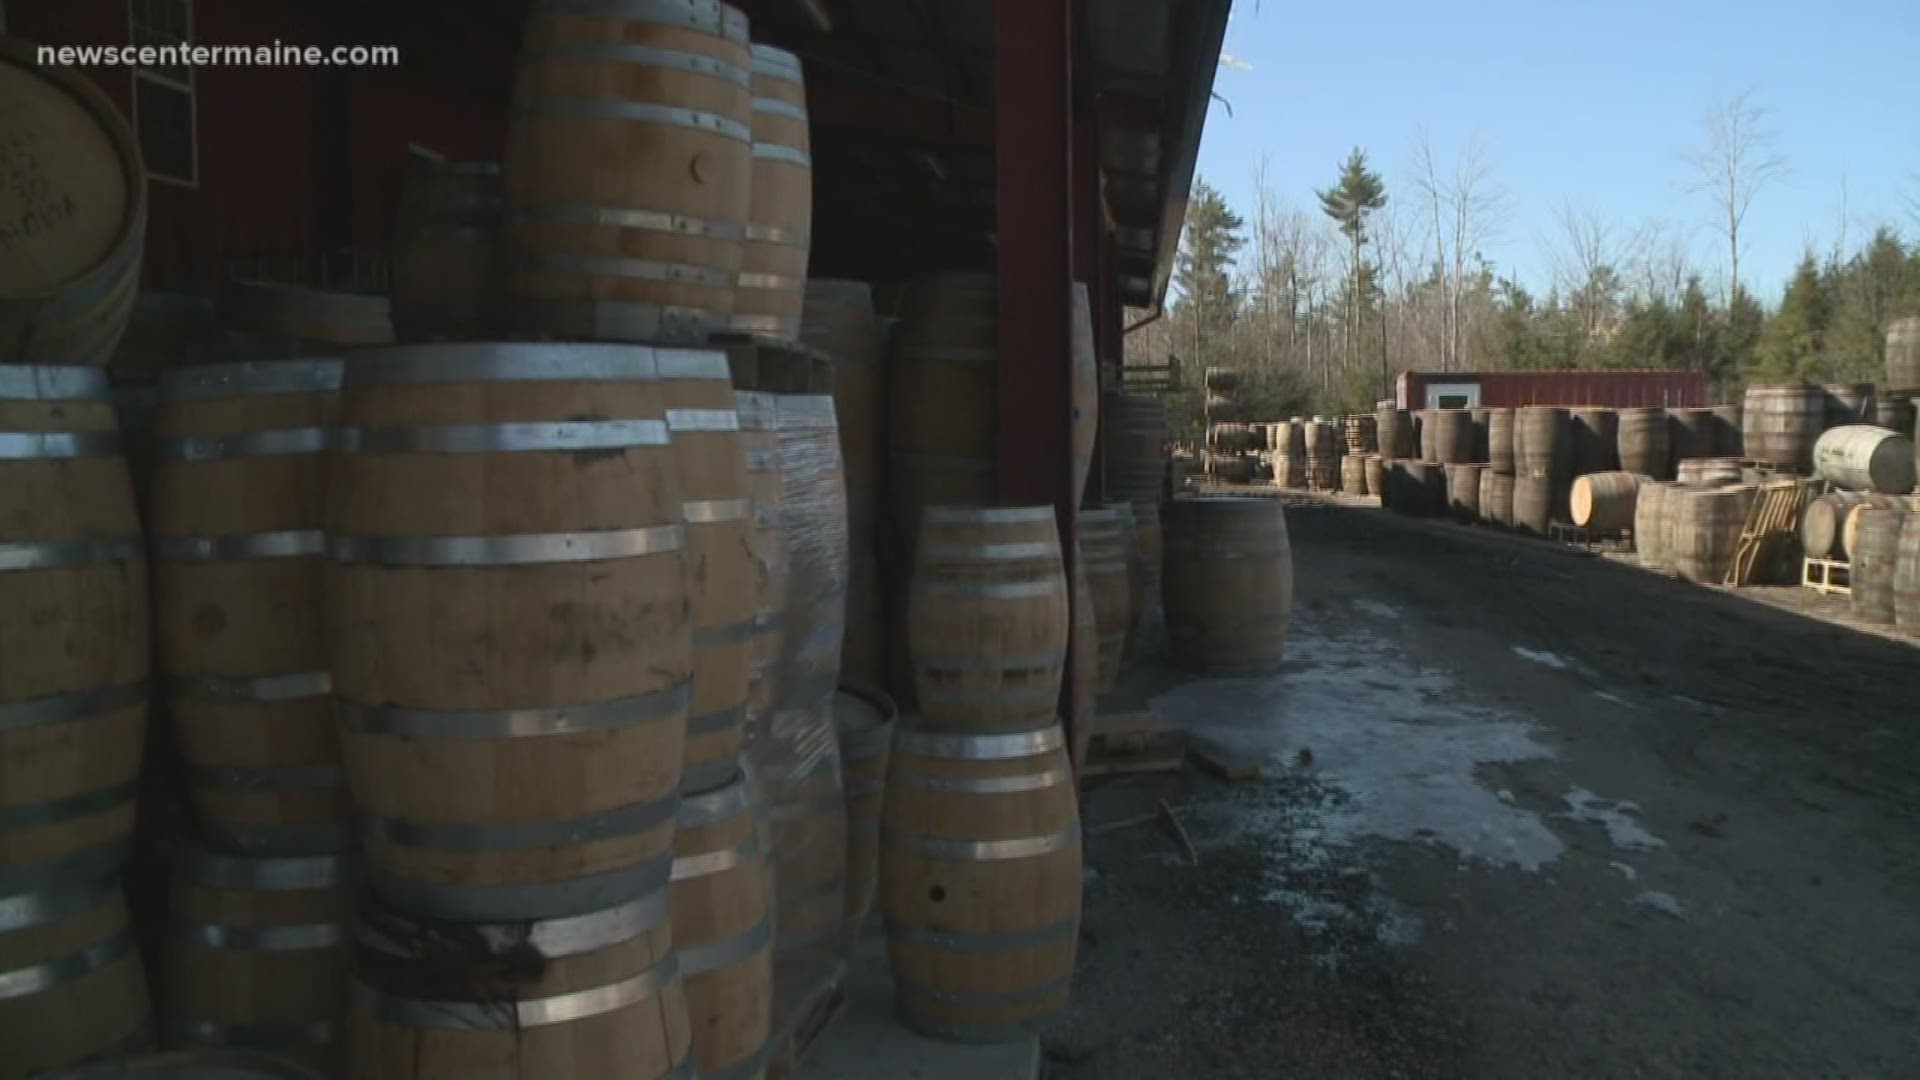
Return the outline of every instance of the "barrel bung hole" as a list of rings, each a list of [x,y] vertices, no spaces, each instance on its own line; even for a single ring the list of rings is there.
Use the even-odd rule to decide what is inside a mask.
[[[947,896],[947,891],[943,886],[936,884],[929,889],[929,896],[932,901],[936,903],[944,902]]]

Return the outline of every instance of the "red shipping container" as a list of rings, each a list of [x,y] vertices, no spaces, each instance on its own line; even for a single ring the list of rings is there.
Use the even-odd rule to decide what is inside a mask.
[[[1396,379],[1394,407],[1412,409],[1443,407],[1517,407],[1526,405],[1695,408],[1710,405],[1705,375],[1689,371],[1601,371],[1488,372],[1482,373],[1402,372]]]

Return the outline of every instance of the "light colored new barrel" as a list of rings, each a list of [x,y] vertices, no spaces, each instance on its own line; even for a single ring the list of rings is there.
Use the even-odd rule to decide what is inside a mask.
[[[1703,490],[1677,486],[1669,491],[1663,511],[1673,547],[1667,552],[1676,575],[1691,582],[1717,584],[1723,580],[1757,493],[1756,489],[1747,485]]]
[[[170,712],[201,826],[225,847],[260,854],[319,854],[342,850],[350,843],[350,803],[340,755],[325,647],[324,591],[327,448],[334,424],[343,365],[336,357],[223,364],[177,369],[163,376],[157,417],[153,565],[159,650]]]
[[[135,302],[144,248],[147,211],[147,182],[139,148],[118,107],[80,69],[38,64],[32,46],[0,37],[0,147],[4,147],[6,183],[0,185],[0,364],[104,366],[111,360]]]
[[[509,923],[437,923],[367,906],[358,925],[347,1021],[345,1075],[360,1080],[529,1080],[533,1077],[591,1076],[640,1080],[678,1080],[695,1075],[688,1008],[669,920],[665,889],[622,904],[565,918]]]
[[[1572,483],[1570,498],[1572,524],[1590,529],[1595,532],[1610,533],[1629,530],[1633,526],[1637,493],[1644,478],[1638,474],[1621,471],[1611,471],[1579,476]]]
[[[1187,667],[1213,673],[1251,673],[1275,670],[1283,660],[1293,593],[1293,568],[1283,506],[1277,499],[1178,499],[1167,507],[1167,553],[1164,587],[1167,629],[1174,658]]]
[[[724,365],[723,354],[609,345],[492,344],[419,346],[357,352],[347,363],[329,497],[328,643],[349,780],[362,817],[369,884],[390,902],[441,917],[496,921],[574,915],[662,888],[666,881],[691,692],[693,640],[684,512],[661,385],[662,365]]]
[[[659,355],[660,386],[682,505],[693,640],[693,675],[684,752],[683,790],[690,793],[713,789],[731,781],[744,737],[755,618],[760,600],[755,589],[752,538],[753,501],[735,398],[727,366],[710,353],[662,351]]]
[[[845,913],[841,939],[844,948],[852,945],[870,913],[877,895],[879,830],[886,775],[897,718],[896,710],[890,698],[873,687],[843,687],[834,697],[835,728],[842,761],[847,820]]]
[[[62,1067],[149,1049],[153,1044],[147,984],[122,895],[118,873],[47,882],[39,889],[0,896],[0,1048],[0,1075],[10,1080],[42,1076]]]
[[[920,709],[928,729],[967,733],[1030,730],[1053,720],[1065,667],[1070,615],[1062,558],[1052,506],[1006,508],[931,507],[923,514],[911,587],[908,631]]]
[[[340,857],[258,858],[231,857],[186,847],[176,857],[165,940],[161,1004],[164,1040],[169,1047],[224,1047],[284,1054],[330,1071],[335,1068],[345,1006],[349,958],[348,937],[354,910],[354,892],[348,864]]]
[[[1091,589],[1099,641],[1099,672],[1097,690],[1102,693],[1111,690],[1118,680],[1124,657],[1126,641],[1133,617],[1131,578],[1125,534],[1118,512],[1110,509],[1082,509],[1078,515],[1079,545],[1087,581]]]
[[[741,270],[753,177],[753,95],[746,15],[716,0],[582,6],[563,0],[537,0],[525,26],[508,127],[504,166],[511,317],[520,330],[581,339],[702,343],[710,332],[727,327]]]
[[[753,106],[751,191],[739,280],[730,321],[731,329],[774,340],[791,341],[800,338],[808,273],[813,197],[811,145],[803,64],[795,54],[760,43],[751,47]]]
[[[998,388],[997,287],[991,274],[949,273],[918,281],[911,291],[903,321],[896,331],[889,371],[888,407],[889,484],[896,527],[902,531],[900,539],[910,544],[922,508],[937,505],[975,505],[990,501],[993,490]]]
[[[683,799],[678,815],[673,874],[669,893],[673,940],[678,956],[698,1067],[704,1076],[758,1076],[771,1029],[773,1001],[773,922],[771,866],[760,837],[759,820],[763,810],[756,785],[744,774],[723,788]]]
[[[1081,837],[1072,775],[1062,734],[1057,724],[1026,732],[963,736],[933,733],[918,725],[902,724],[890,768],[881,835],[881,903],[899,1012],[910,1027],[937,1038],[976,1043],[1020,1038],[1067,1006],[1081,914]]]
[[[0,366],[0,889],[0,895],[32,892],[60,879],[109,875],[125,861],[133,828],[135,792],[146,729],[150,651],[147,575],[141,532],[105,371],[79,368]]]
[[[1844,489],[1888,494],[1903,495],[1913,491],[1915,483],[1915,447],[1910,436],[1869,424],[1851,424],[1829,429],[1819,435],[1812,452],[1816,474]]]
[[[1903,509],[1862,505],[1853,512],[1854,535],[1849,541],[1851,556],[1849,583],[1851,609],[1856,618],[1883,625],[1896,623],[1895,589],[1902,534],[1910,530],[1905,527],[1911,515]]]
[[[404,185],[394,227],[390,269],[391,317],[396,339],[403,342],[435,340],[490,340],[505,330],[503,218],[500,166],[492,162],[441,163],[413,160]]]

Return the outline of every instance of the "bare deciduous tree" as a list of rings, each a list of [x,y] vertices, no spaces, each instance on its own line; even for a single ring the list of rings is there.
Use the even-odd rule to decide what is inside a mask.
[[[1442,334],[1439,342],[1442,370],[1463,370],[1462,354],[1464,334],[1463,300],[1469,261],[1503,229],[1508,203],[1504,192],[1492,182],[1491,150],[1481,138],[1472,139],[1462,150],[1450,176],[1442,176],[1429,133],[1423,126],[1418,133],[1415,152],[1417,176],[1414,182],[1427,200],[1432,224],[1436,282],[1441,310]]]
[[[1710,197],[1716,212],[1711,224],[1727,238],[1729,254],[1727,296],[1728,304],[1741,288],[1739,273],[1741,229],[1757,193],[1787,175],[1789,161],[1778,149],[1768,110],[1755,100],[1756,88],[1749,88],[1710,107],[1704,121],[1703,142],[1686,156],[1696,176],[1690,190]]]

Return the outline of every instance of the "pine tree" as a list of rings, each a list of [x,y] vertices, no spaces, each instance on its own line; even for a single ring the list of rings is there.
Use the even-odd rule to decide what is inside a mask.
[[[1212,366],[1233,366],[1232,331],[1243,301],[1233,285],[1232,273],[1235,259],[1244,242],[1241,232],[1245,223],[1228,205],[1220,193],[1204,180],[1197,180],[1191,194],[1175,268],[1175,283],[1180,293],[1170,312],[1174,345],[1179,359],[1183,384],[1198,387],[1205,368]],[[1199,397],[1194,398],[1189,425],[1198,423],[1201,413]]]
[[[1351,278],[1347,290],[1347,361],[1352,364],[1362,324],[1361,305],[1368,293],[1365,264],[1362,253],[1366,238],[1366,223],[1369,215],[1383,208],[1387,202],[1384,183],[1379,174],[1368,169],[1366,153],[1356,146],[1342,167],[1340,177],[1334,186],[1317,192],[1324,213],[1336,222],[1351,244]],[[1383,370],[1383,383],[1390,382],[1390,373]],[[1390,391],[1390,386],[1382,386],[1383,393]],[[1383,354],[1383,365],[1388,361]]]
[[[1801,262],[1787,288],[1781,306],[1768,321],[1756,354],[1755,374],[1770,379],[1788,379],[1822,375],[1822,350],[1830,319],[1829,305],[1819,269],[1810,253]]]

